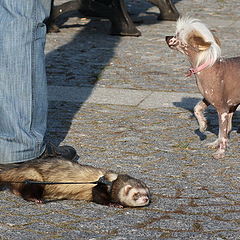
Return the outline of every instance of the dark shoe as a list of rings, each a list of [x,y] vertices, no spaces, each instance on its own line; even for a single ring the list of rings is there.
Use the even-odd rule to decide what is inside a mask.
[[[47,143],[46,146],[46,148],[44,152],[39,158],[43,158],[43,159],[47,158],[56,157],[62,157],[68,160],[73,161],[77,161],[79,157],[76,152],[76,151],[73,147],[69,146],[56,146],[51,143]]]

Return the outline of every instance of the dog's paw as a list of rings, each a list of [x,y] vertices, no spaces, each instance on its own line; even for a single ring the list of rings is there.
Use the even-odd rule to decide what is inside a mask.
[[[215,141],[211,143],[207,143],[206,146],[209,148],[214,148],[215,149],[219,147],[220,145],[219,139],[215,140]]]
[[[199,126],[199,131],[202,133],[206,131],[207,127],[207,123],[206,122],[202,122]]]
[[[225,150],[221,149],[219,149],[213,154],[213,158],[215,159],[219,159],[224,158],[225,154]]]

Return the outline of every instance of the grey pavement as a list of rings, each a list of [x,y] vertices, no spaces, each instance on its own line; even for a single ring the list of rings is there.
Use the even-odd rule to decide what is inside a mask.
[[[236,240],[240,238],[240,166],[239,135],[237,131],[240,121],[240,115],[237,111],[234,117],[229,149],[224,159],[216,160],[211,157],[214,150],[206,148],[205,143],[215,140],[218,129],[217,117],[214,108],[209,108],[206,113],[210,126],[204,135],[199,132],[197,122],[192,113],[193,107],[201,98],[193,77],[184,78],[189,65],[184,57],[168,48],[165,43],[165,35],[173,34],[175,30],[175,22],[157,21],[158,9],[145,1],[131,0],[127,2],[132,18],[138,22],[137,27],[143,33],[141,37],[122,37],[108,35],[110,26],[108,21],[95,18],[90,19],[73,12],[70,18],[66,17],[59,33],[47,34],[46,58],[49,92],[49,116],[47,137],[56,144],[67,144],[75,147],[79,154],[81,163],[127,173],[146,182],[152,193],[152,203],[147,207],[133,209],[129,208],[117,209],[83,201],[60,201],[39,205],[27,202],[3,190],[0,195],[1,208],[0,239],[111,239],[117,240],[130,239]],[[235,56],[240,55],[239,45],[240,41],[240,2],[236,0],[177,0],[175,5],[181,14],[188,14],[205,21],[221,40],[224,56]],[[58,4],[66,1],[56,0]]]

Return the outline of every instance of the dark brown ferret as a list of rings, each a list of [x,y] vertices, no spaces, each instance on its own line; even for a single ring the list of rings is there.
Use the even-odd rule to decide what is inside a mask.
[[[58,158],[53,158],[50,160],[39,160],[29,161],[16,166],[17,165],[6,165],[5,170],[3,165],[0,166],[1,171],[0,174],[0,184],[3,186],[8,186],[14,194],[22,197],[28,201],[32,201],[41,203],[45,200],[57,200],[64,199],[93,201],[97,203],[106,205],[119,204],[119,206],[132,207],[138,207],[148,205],[150,200],[149,190],[147,186],[141,181],[124,174],[120,174],[94,167],[81,164]],[[19,183],[27,180],[42,182],[85,182],[92,182],[89,184],[45,184]],[[105,182],[91,183],[98,181],[102,176]]]

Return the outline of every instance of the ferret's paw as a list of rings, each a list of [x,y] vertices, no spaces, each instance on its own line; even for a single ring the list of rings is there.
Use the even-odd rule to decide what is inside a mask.
[[[44,201],[40,199],[37,199],[33,201],[36,203],[39,204],[44,204]]]
[[[26,198],[27,197],[23,198],[25,201],[32,202],[39,204],[41,204],[45,203],[44,200],[36,198],[31,197],[30,199],[30,197]]]
[[[44,200],[40,199],[33,198],[29,198],[24,200],[38,204],[44,204],[45,203]]]
[[[111,207],[119,208],[123,208],[123,206],[121,204],[117,203],[109,203],[108,206]]]

